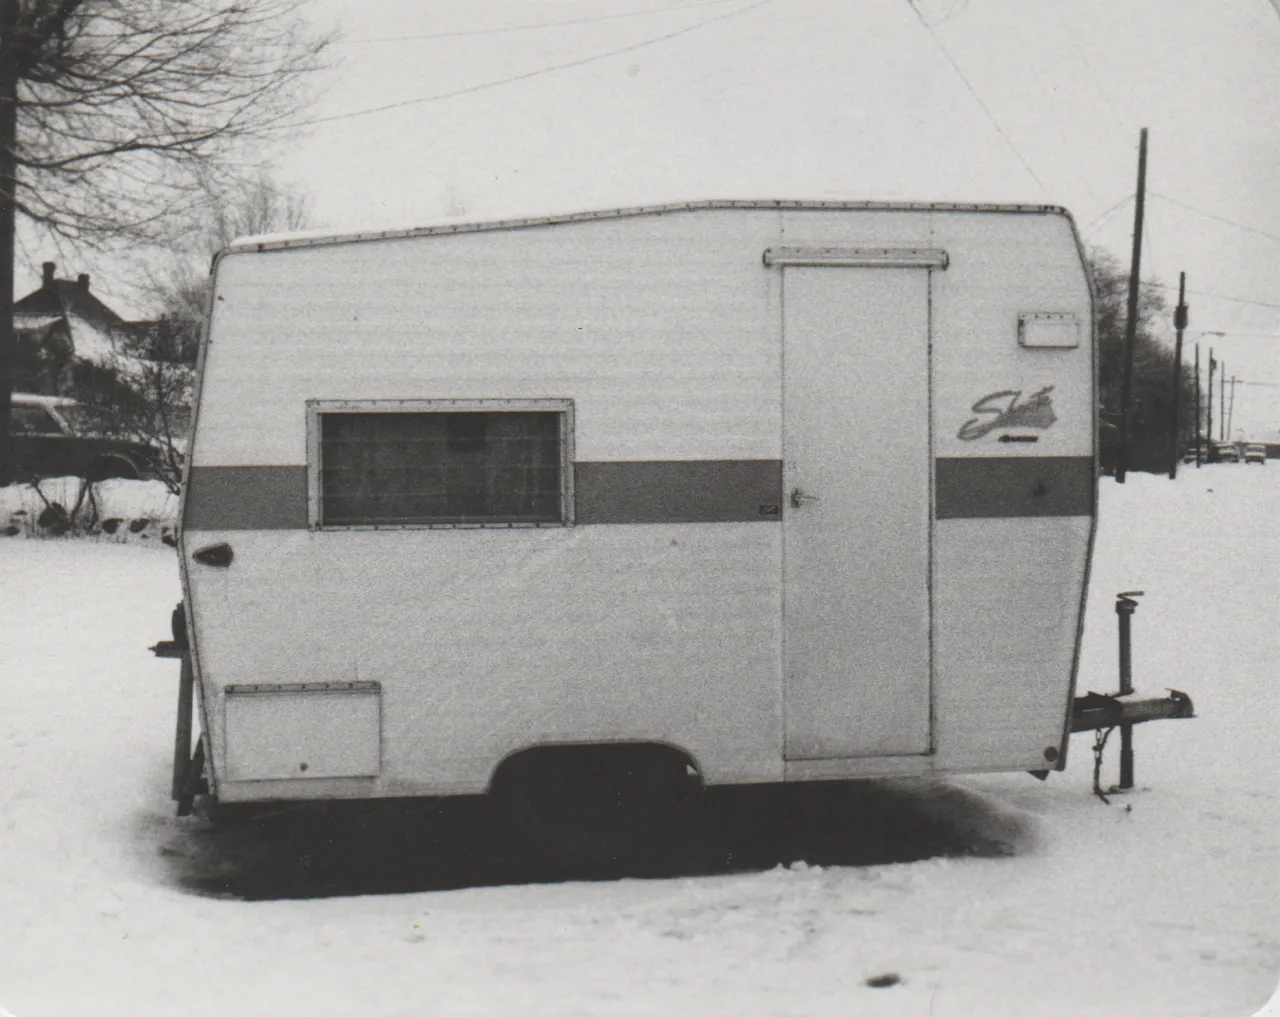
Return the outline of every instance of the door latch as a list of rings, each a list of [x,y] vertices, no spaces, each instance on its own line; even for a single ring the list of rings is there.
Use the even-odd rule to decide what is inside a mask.
[[[822,499],[818,496],[807,494],[797,487],[792,490],[790,497],[791,505],[795,508],[799,508],[807,502],[816,502]]]

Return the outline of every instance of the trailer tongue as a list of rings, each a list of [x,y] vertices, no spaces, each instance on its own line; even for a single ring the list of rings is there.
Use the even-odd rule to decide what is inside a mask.
[[[1171,689],[1168,697],[1127,700],[1120,698],[1121,693],[1105,694],[1089,692],[1084,696],[1075,698],[1072,706],[1071,733],[1103,729],[1161,719],[1186,719],[1194,717],[1194,707],[1190,696],[1183,692]]]

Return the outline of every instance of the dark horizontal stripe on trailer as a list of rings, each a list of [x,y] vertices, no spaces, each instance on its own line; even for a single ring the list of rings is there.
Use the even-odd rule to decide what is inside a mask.
[[[1094,460],[1090,457],[969,457],[965,458],[939,458],[936,462],[935,504],[937,519],[1042,516],[1089,516],[1093,514],[1095,477]]]
[[[607,523],[777,521],[782,518],[782,463],[775,460],[711,460],[701,461],[575,462],[575,521],[580,524]],[[185,526],[188,530],[308,529],[307,466],[218,466],[192,468],[188,481]]]
[[[575,462],[575,521],[580,524],[693,522],[778,521],[783,517],[782,463],[777,460],[704,460],[688,461]],[[1087,516],[1093,514],[1094,466],[1091,457],[967,457],[936,460],[935,512],[938,519],[1031,516]],[[188,481],[185,526],[188,530],[304,529],[308,527],[307,467],[295,465],[192,467]]]
[[[185,499],[184,529],[189,530],[235,530],[306,529],[308,525],[307,466],[215,466],[217,467],[191,467]]]
[[[575,462],[575,520],[578,524],[779,521],[782,516],[782,462],[777,460],[699,460],[671,461]]]

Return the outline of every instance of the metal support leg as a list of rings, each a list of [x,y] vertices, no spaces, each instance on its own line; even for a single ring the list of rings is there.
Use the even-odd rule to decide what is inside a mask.
[[[178,797],[177,815],[182,818],[191,814],[196,795],[206,790],[202,777],[204,761],[204,740],[197,741],[194,753],[188,764],[181,793]]]
[[[1123,724],[1121,728],[1120,769],[1119,788],[1123,790],[1132,789],[1134,785],[1134,757],[1132,740],[1133,736],[1133,729],[1131,724]]]
[[[1127,591],[1118,594],[1115,609],[1118,616],[1119,630],[1119,694],[1123,696],[1133,693],[1131,647],[1131,619],[1138,605],[1135,598],[1142,595],[1142,591]],[[1123,790],[1132,789],[1134,785],[1133,725],[1129,723],[1120,724],[1121,739],[1119,788]]]
[[[182,653],[177,710],[177,724],[175,736],[172,783],[172,799],[178,802],[183,798],[192,757],[191,753],[194,687],[194,677],[189,651]]]

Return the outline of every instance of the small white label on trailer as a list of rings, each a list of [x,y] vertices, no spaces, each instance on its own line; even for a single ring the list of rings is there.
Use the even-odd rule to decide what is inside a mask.
[[[1037,348],[1074,348],[1080,346],[1080,321],[1073,313],[1043,312],[1020,313],[1018,330],[1019,344],[1024,347]]]

